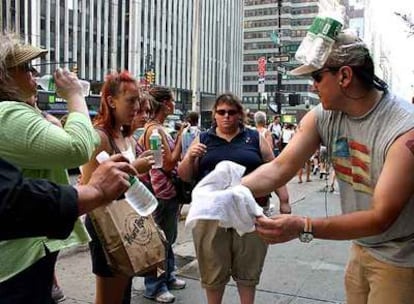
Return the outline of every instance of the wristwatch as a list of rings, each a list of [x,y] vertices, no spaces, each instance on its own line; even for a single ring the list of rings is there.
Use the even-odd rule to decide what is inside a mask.
[[[304,231],[299,234],[299,239],[301,242],[308,243],[312,241],[313,240],[312,223],[310,218],[308,217],[306,217],[304,218],[305,222]]]

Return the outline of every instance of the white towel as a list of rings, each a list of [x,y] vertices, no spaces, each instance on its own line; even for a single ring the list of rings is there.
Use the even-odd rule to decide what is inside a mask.
[[[248,188],[240,184],[242,176],[245,171],[245,167],[230,161],[222,161],[216,165],[216,168],[201,180],[193,190],[192,195],[192,201],[186,221],[186,226],[193,227],[196,220],[202,219],[209,220],[217,220],[220,226],[226,228],[234,228],[239,235],[254,231],[255,227],[255,217],[263,215],[263,210],[256,202],[252,194]]]

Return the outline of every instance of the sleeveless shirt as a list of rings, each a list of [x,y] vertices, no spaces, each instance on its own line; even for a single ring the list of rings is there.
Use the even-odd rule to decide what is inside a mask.
[[[367,113],[360,117],[351,117],[342,112],[323,110],[320,105],[315,109],[317,118],[317,127],[323,143],[328,149],[328,153],[335,170],[339,186],[343,214],[361,210],[366,210],[371,208],[373,193],[384,164],[388,151],[393,142],[401,135],[414,128],[414,106],[389,93],[385,93],[380,101]],[[355,242],[367,248],[374,257],[398,266],[407,267],[414,267],[414,223],[412,219],[414,212],[414,195],[407,203],[399,216],[389,228],[381,234],[356,240]]]

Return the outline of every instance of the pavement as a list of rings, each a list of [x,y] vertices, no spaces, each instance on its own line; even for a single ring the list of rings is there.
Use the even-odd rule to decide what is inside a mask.
[[[260,283],[257,287],[255,303],[300,304],[345,303],[343,279],[350,241],[332,241],[315,239],[311,243],[307,244],[294,240],[287,243],[270,246],[266,259]],[[67,299],[62,304],[73,304],[94,303],[94,276],[91,272],[91,263],[87,245],[61,252],[56,267],[58,279]],[[306,182],[299,184],[295,178],[288,184],[292,213],[314,217],[322,217],[335,215],[340,213],[338,192],[324,193],[326,182],[315,175],[311,182]],[[179,221],[179,236],[174,248],[177,259],[177,275],[187,281],[186,289],[172,292],[176,297],[175,303],[191,304],[198,303],[202,304],[207,303],[204,292],[200,285],[198,267],[192,242],[191,231],[184,227],[184,221]],[[156,302],[143,298],[144,287],[142,278],[134,278],[131,304],[148,304]],[[231,280],[227,285],[222,304],[231,304],[240,303],[235,283]],[[272,201],[278,210],[278,201],[276,197],[272,197]],[[183,214],[188,211],[187,206],[183,209]]]

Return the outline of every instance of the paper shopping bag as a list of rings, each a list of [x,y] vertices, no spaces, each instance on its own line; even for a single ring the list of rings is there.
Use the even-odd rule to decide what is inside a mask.
[[[129,276],[140,275],[162,271],[165,258],[165,246],[166,240],[163,232],[156,224],[152,216],[142,217],[130,206],[126,200],[117,200],[106,206],[100,207],[89,213],[92,222],[104,249],[108,264],[116,271]]]

